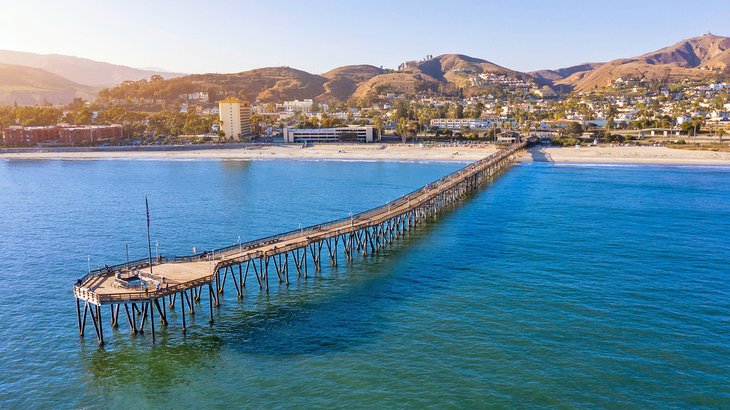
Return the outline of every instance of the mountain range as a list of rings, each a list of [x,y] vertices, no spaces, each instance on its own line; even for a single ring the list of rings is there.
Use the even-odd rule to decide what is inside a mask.
[[[564,92],[576,91],[583,92],[604,88],[620,77],[668,81],[690,78],[696,79],[711,78],[730,71],[730,38],[707,33],[640,56],[618,59],[609,62],[589,63],[552,70],[542,70],[526,73],[500,66],[489,61],[460,54],[447,54],[402,64],[398,70],[386,70],[370,65],[354,65],[339,67],[322,74],[314,74],[287,67],[270,67],[229,74],[196,74],[186,75],[161,71],[140,69],[74,57],[53,54],[47,55],[0,50],[0,104],[35,104],[45,100],[55,103],[64,103],[78,96],[91,100],[100,89],[107,87],[106,96],[125,92],[125,88],[116,86],[125,81],[137,81],[159,74],[164,80],[153,89],[137,86],[133,92],[144,92],[146,97],[165,98],[183,92],[211,90],[215,93],[235,94],[253,101],[269,102],[309,98],[322,102],[341,102],[353,98],[366,99],[385,92],[408,94],[430,91],[435,94],[461,92],[465,94],[482,91],[473,80],[476,76],[492,74],[504,79],[533,83],[537,86],[546,86]]]

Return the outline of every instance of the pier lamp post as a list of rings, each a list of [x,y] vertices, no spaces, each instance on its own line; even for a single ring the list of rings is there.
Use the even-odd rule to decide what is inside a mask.
[[[354,226],[354,222],[351,210],[349,213],[349,216],[351,220],[351,226]]]
[[[159,253],[158,251],[159,243],[160,242],[156,241],[156,260],[159,260]]]
[[[90,256],[87,257],[87,262],[88,272],[90,275]]]
[[[239,253],[240,253],[242,248],[241,245],[241,239],[240,234],[237,238],[237,243],[239,246]]]

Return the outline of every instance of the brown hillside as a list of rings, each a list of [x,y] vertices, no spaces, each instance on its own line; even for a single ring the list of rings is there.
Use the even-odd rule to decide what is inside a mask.
[[[633,58],[615,60],[590,71],[585,72],[581,75],[574,74],[555,83],[557,85],[571,86],[576,91],[586,91],[606,87],[618,78],[629,78],[668,81],[680,80],[686,78],[707,78],[717,75],[717,70],[725,69],[730,61],[730,38],[708,34],[682,41],[668,47]]]
[[[353,95],[360,84],[376,76],[384,73],[384,69],[369,65],[350,65],[336,68],[321,75],[328,80],[324,85],[324,93],[316,97],[318,101],[330,103],[333,102],[340,102],[345,101]]]
[[[559,81],[578,73],[584,73],[597,69],[605,63],[585,63],[579,65],[563,68],[552,70],[542,70],[530,72],[528,74],[535,78],[540,84],[551,85],[555,82]]]
[[[253,101],[271,102],[298,99],[311,98],[324,92],[323,84],[327,81],[323,77],[287,67],[268,67],[243,72],[226,74],[201,74],[191,75],[165,80],[166,88],[174,90],[171,94],[158,96],[164,98],[174,97],[175,92],[189,92],[203,90],[213,90],[219,95],[235,95]]]
[[[67,103],[77,97],[88,99],[94,98],[94,88],[81,85],[41,69],[16,65],[0,64],[0,104],[11,104],[30,105],[39,104],[45,101],[53,103]]]
[[[182,74],[135,68],[71,56],[55,54],[41,54],[4,50],[0,50],[0,63],[40,68],[51,73],[61,76],[76,83],[96,87],[108,87],[117,85],[124,81],[134,81],[160,74],[164,78],[176,77]]]
[[[436,79],[425,74],[413,72],[399,72],[395,73],[389,73],[376,76],[358,86],[353,96],[355,98],[367,98],[376,95],[391,92],[410,95],[424,91],[437,89],[440,82]]]
[[[421,71],[433,77],[456,85],[460,87],[468,87],[469,83],[468,76],[486,73],[491,73],[505,75],[512,75],[524,79],[529,79],[527,75],[513,71],[485,60],[458,54],[446,54],[421,63],[417,66]]]
[[[483,73],[492,73],[510,76],[529,81],[533,80],[529,75],[504,68],[488,61],[459,54],[446,54],[422,61],[406,63],[406,67],[396,73],[389,73],[376,76],[360,85],[354,95],[356,97],[364,97],[387,92],[393,92],[407,94],[412,94],[419,91],[438,90],[440,86],[448,86],[466,88],[470,86],[469,77]]]

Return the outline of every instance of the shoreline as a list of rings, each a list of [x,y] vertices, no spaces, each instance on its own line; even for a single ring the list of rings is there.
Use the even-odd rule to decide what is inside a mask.
[[[186,160],[274,160],[278,159],[293,160],[331,160],[354,161],[446,161],[463,162],[476,161],[497,151],[498,147],[493,145],[463,146],[398,144],[317,144],[304,148],[299,144],[222,146],[203,147],[197,146],[128,148],[122,149],[115,147],[75,149],[36,148],[10,152],[0,150],[0,160],[90,160],[113,159]]]
[[[60,148],[37,148],[0,151],[0,160],[10,161],[21,160],[287,160],[376,162],[383,161],[431,162],[468,162],[478,160],[495,152],[500,147],[488,144],[470,145],[363,144],[318,144],[305,148],[298,144],[284,145],[242,145],[233,146],[171,146],[134,148],[126,147]],[[519,158],[518,162],[593,163],[601,164],[704,165],[730,165],[730,152],[723,152],[703,150],[681,150],[664,147],[642,146],[613,147],[605,146],[579,148],[537,146],[531,148]]]

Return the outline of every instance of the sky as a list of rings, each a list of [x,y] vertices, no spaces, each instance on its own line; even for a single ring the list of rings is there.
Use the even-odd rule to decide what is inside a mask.
[[[127,0],[11,0],[0,6],[0,49],[70,55],[136,67],[158,67],[182,73],[237,72],[265,66],[288,66],[319,74],[341,65],[366,64],[394,68],[403,62],[446,53],[458,53],[480,58],[520,71],[565,67],[586,62],[597,62],[642,54],[710,31],[714,34],[730,36],[730,7],[727,0],[667,1],[558,1],[368,0],[308,0],[209,1]]]

